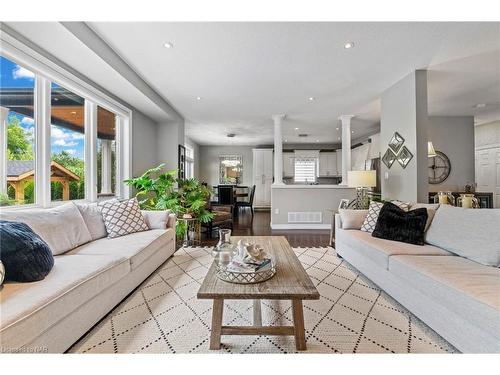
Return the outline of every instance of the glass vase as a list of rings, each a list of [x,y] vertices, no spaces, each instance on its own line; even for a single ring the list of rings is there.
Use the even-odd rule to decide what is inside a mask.
[[[233,251],[235,246],[231,243],[231,229],[219,229],[219,241],[212,251],[212,255],[219,264],[222,265],[228,264],[231,260]]]

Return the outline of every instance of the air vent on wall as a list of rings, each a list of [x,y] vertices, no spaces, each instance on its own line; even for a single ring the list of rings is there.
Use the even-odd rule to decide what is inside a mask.
[[[288,223],[322,223],[322,212],[288,212]]]
[[[308,135],[309,134],[302,133],[297,135],[300,137],[307,137]]]

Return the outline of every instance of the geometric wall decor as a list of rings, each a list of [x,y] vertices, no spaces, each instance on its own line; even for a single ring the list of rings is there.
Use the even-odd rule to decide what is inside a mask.
[[[413,155],[407,147],[403,146],[405,139],[397,132],[395,132],[392,137],[388,144],[389,147],[382,158],[382,160],[389,170],[396,159],[400,165],[404,168],[406,167],[413,157]]]
[[[388,148],[382,158],[382,162],[386,165],[388,169],[390,169],[397,157],[396,156],[394,152],[389,148]]]
[[[404,170],[408,164],[413,157],[413,155],[410,151],[406,146],[403,146],[403,147],[400,152],[397,156],[397,160],[398,162],[403,168]]]
[[[405,140],[404,139],[398,132],[395,132],[388,145],[391,150],[393,151],[395,155],[398,155],[399,151]]]

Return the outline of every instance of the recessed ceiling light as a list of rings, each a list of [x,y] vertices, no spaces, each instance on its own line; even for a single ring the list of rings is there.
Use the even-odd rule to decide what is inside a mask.
[[[354,130],[352,130],[351,133],[354,134]]]
[[[344,48],[346,49],[350,49],[354,47],[354,42],[347,42],[344,44]]]
[[[341,140],[340,136],[339,138],[338,136],[338,140]]]
[[[319,140],[316,140],[316,142],[319,142]]]
[[[299,128],[297,127],[295,127],[295,130],[299,130]]]
[[[311,97],[308,98],[309,101],[314,101],[315,99],[315,98],[311,96]]]
[[[339,127],[337,127],[336,129],[338,132],[339,128]]]
[[[286,144],[287,140],[287,139],[285,139],[284,141]]]
[[[174,48],[173,47],[173,43],[169,42],[165,42],[163,46],[168,49]]]
[[[196,99],[198,101],[200,101],[202,98],[203,97],[197,96]]]
[[[485,108],[486,106],[486,104],[484,103],[478,103],[480,104],[476,104],[474,107],[477,109]]]

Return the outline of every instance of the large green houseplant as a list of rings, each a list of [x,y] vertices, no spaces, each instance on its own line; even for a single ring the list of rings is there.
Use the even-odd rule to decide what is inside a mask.
[[[209,189],[194,178],[182,180],[177,178],[177,170],[162,172],[164,163],[154,168],[147,170],[145,173],[138,177],[123,181],[136,189],[136,196],[142,209],[151,210],[170,210],[177,215],[178,218],[195,218],[202,223],[206,223],[211,221],[214,215],[209,210],[207,206],[207,201],[210,195]],[[186,222],[182,220],[178,220],[176,226],[176,234],[180,237],[184,235],[186,231]]]

